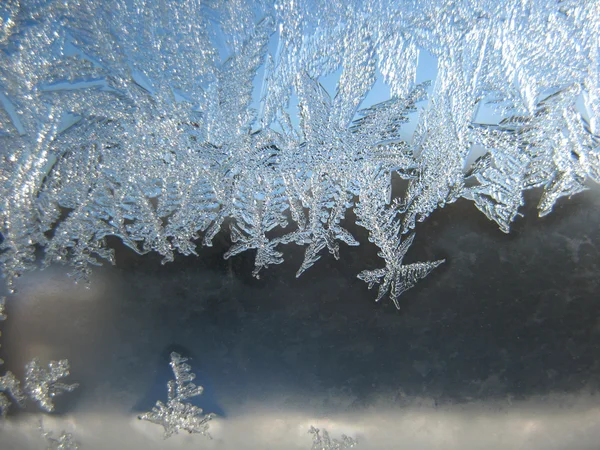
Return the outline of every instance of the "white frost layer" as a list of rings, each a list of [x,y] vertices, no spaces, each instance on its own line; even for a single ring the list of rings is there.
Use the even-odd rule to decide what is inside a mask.
[[[293,450],[310,449],[311,440],[308,430],[312,425],[329,431],[332,438],[339,438],[343,433],[360,441],[358,449],[388,450],[394,448],[417,450],[443,449],[448,450],[503,450],[510,449],[533,450],[594,450],[600,440],[600,405],[596,396],[582,395],[555,396],[508,403],[477,403],[437,407],[408,407],[404,409],[378,408],[361,414],[314,417],[295,411],[268,407],[264,405],[247,405],[246,412],[226,419],[214,419],[210,425],[211,440],[199,435],[178,434],[164,441],[161,428],[136,419],[134,414],[125,414],[121,411],[77,411],[72,415],[62,417],[48,416],[43,417],[44,428],[59,434],[63,430],[71,433],[85,450],[122,449],[230,449]],[[22,414],[16,418],[11,418],[4,423],[0,437],[2,450],[25,450],[42,448],[43,441],[37,430],[39,415]]]

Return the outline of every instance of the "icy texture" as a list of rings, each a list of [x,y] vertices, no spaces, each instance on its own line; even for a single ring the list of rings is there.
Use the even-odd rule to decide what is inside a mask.
[[[227,227],[232,244],[226,259],[251,250],[255,259],[254,275],[283,261],[285,245],[305,245],[304,261],[298,263],[298,277],[327,253],[338,259],[348,246],[358,245],[349,222],[355,216],[379,250],[386,268],[367,267],[358,276],[372,286],[379,284],[378,300],[388,294],[398,308],[400,295],[442,262],[401,263],[415,235],[409,234],[438,207],[466,198],[506,233],[519,215],[526,189],[540,189],[539,216],[548,214],[560,198],[574,195],[600,179],[599,129],[600,125],[600,2],[593,0],[513,0],[351,1],[340,3],[327,0],[268,1],[134,0],[8,0],[0,4],[0,264],[10,289],[15,278],[36,266],[36,248],[44,249],[43,264],[70,263],[76,280],[87,280],[92,266],[115,259],[106,239],[113,235],[137,253],[158,252],[167,263],[178,254],[199,254],[198,244],[210,246],[215,235]],[[431,84],[416,84],[420,60],[435,59],[437,74]],[[381,92],[389,87],[390,99],[374,105],[368,94]],[[330,78],[340,77],[334,90],[324,88]],[[414,134],[405,123],[416,122]],[[473,152],[482,156],[471,165]]]
[[[44,430],[40,422],[39,430],[46,441],[46,450],[79,450],[79,445],[74,439],[72,434],[67,432],[63,431],[61,433],[57,438],[53,437],[53,432]]]
[[[24,391],[30,398],[38,403],[41,409],[47,412],[54,412],[53,398],[65,392],[70,392],[77,388],[79,384],[66,384],[58,381],[62,378],[69,376],[69,365],[68,360],[51,361],[48,365],[48,369],[43,368],[37,359],[34,359],[25,366],[25,374]]]
[[[401,308],[397,298],[405,291],[415,286],[418,281],[426,276],[434,269],[444,262],[444,260],[403,265],[403,259],[415,237],[414,232],[404,237],[400,234],[401,224],[397,216],[399,208],[397,202],[388,207],[384,197],[387,188],[383,185],[385,178],[374,174],[370,187],[370,192],[362,192],[360,201],[355,208],[358,220],[358,224],[369,230],[369,241],[374,243],[380,250],[378,254],[386,262],[386,268],[362,271],[357,277],[368,283],[369,290],[376,284],[380,284],[377,300],[378,301],[388,293],[397,308]]]
[[[190,433],[198,433],[210,437],[208,433],[208,422],[213,418],[213,414],[204,415],[202,409],[191,404],[186,400],[202,394],[203,388],[194,384],[195,374],[190,373],[191,367],[185,363],[187,359],[174,352],[170,354],[171,360],[170,365],[174,373],[175,379],[168,382],[168,400],[166,404],[158,400],[152,410],[139,416],[139,420],[145,420],[163,426],[165,439],[174,434],[178,434],[179,430],[184,430]]]
[[[11,403],[5,393],[9,394],[20,406],[24,406],[27,397],[39,404],[40,408],[46,412],[50,412],[54,411],[54,405],[52,401],[54,397],[65,392],[70,392],[77,388],[79,384],[65,384],[57,381],[69,375],[69,365],[68,360],[51,361],[48,366],[48,370],[41,367],[37,359],[34,359],[25,366],[25,383],[21,391],[20,382],[10,370],[0,377],[0,415],[5,416]]]
[[[44,435],[47,441],[47,450],[77,450],[80,448],[78,444],[74,439],[71,433],[63,432],[56,438],[52,437],[51,432],[45,432]]]
[[[357,441],[345,435],[342,435],[341,440],[331,439],[327,430],[320,430],[311,426],[309,433],[313,435],[313,444],[310,450],[343,450],[353,448],[359,445]]]
[[[19,381],[12,372],[8,371],[4,375],[0,377],[0,415],[4,418],[11,403],[7,395],[7,394],[20,405],[24,404],[26,398],[21,390]]]

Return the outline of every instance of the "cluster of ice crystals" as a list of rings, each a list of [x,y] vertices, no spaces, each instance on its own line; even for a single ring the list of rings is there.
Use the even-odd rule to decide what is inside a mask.
[[[326,251],[339,259],[341,242],[352,247],[360,244],[345,221],[355,215],[386,264],[384,269],[365,268],[358,276],[372,286],[380,284],[378,300],[388,294],[399,308],[399,296],[443,261],[401,264],[419,224],[439,207],[466,198],[506,233],[519,213],[525,190],[540,188],[539,215],[549,214],[559,198],[571,196],[600,181],[600,2],[593,0],[443,0],[398,2],[390,0],[332,2],[328,0],[267,1],[135,0],[8,0],[0,6],[0,266],[10,286],[15,278],[36,266],[36,248],[44,249],[43,264],[70,263],[75,279],[88,279],[91,266],[115,259],[106,239],[113,235],[137,253],[158,252],[167,263],[178,254],[196,254],[227,226],[232,244],[225,258],[250,250],[255,256],[255,277],[263,269],[283,262],[285,245],[297,244],[307,247],[297,276],[316,264]],[[417,84],[417,69],[421,60],[435,60],[437,74],[431,84]],[[381,92],[381,85],[389,88],[391,99],[373,105],[368,94]],[[391,179],[406,179],[406,189],[392,188]],[[330,78],[339,77],[335,89],[324,88]],[[417,121],[414,134],[405,125]]]
[[[342,435],[341,440],[331,439],[327,430],[320,430],[312,426],[308,432],[313,435],[313,444],[310,450],[343,450],[353,448],[357,446],[358,442],[354,439],[345,435]]]
[[[48,371],[41,367],[36,358],[26,365],[25,370],[25,380],[23,388],[21,390],[21,383],[12,372],[8,371],[0,377],[0,416],[5,417],[11,403],[8,397],[9,396],[21,406],[24,406],[25,402],[28,397],[32,400],[38,402],[40,408],[46,412],[50,412],[54,411],[54,405],[52,401],[55,396],[65,392],[72,392],[79,384],[73,384],[69,385],[57,381],[60,379],[69,375],[69,365],[68,360],[50,361]]]
[[[163,426],[165,439],[182,430],[192,433],[198,433],[210,437],[208,433],[208,422],[213,418],[212,414],[204,414],[202,409],[193,405],[186,400],[202,394],[203,388],[194,384],[195,374],[191,373],[191,367],[186,363],[187,359],[172,351],[170,365],[174,373],[175,379],[168,382],[168,400],[166,404],[158,400],[152,410],[139,416],[139,420],[145,420]]]
[[[70,373],[68,360],[50,361],[47,369],[41,366],[38,360],[35,358],[25,366],[25,374],[24,391],[30,398],[38,403],[41,409],[47,412],[54,412],[53,398],[65,392],[70,392],[77,388],[79,384],[66,384],[58,381],[62,378],[69,376]]]

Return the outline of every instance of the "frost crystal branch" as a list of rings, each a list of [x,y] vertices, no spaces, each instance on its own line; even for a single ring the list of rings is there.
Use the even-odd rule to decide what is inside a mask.
[[[379,291],[376,300],[380,300],[388,293],[398,310],[400,306],[398,299],[403,292],[415,286],[418,281],[426,276],[434,269],[444,262],[443,260],[405,265],[402,264],[405,255],[414,240],[415,234],[413,233],[402,239],[401,234],[401,222],[398,217],[399,203],[386,206],[386,185],[380,185],[387,177],[373,173],[373,179],[365,191],[361,192],[360,201],[355,208],[359,225],[369,230],[369,240],[380,249],[378,255],[385,260],[386,267],[381,269],[365,270],[359,274],[358,278],[368,283],[369,289],[380,283]]]
[[[178,255],[201,254],[197,244],[209,246],[219,231],[229,229],[232,245],[224,256],[230,258],[250,250],[255,260],[254,274],[283,262],[286,244],[306,246],[298,277],[328,253],[339,260],[346,246],[360,245],[348,221],[355,215],[379,250],[386,267],[358,274],[371,286],[379,284],[378,300],[388,294],[399,307],[399,296],[439,265],[440,261],[402,265],[402,260],[420,224],[436,210],[463,198],[468,200],[506,233],[519,215],[526,190],[540,189],[539,216],[549,214],[560,199],[570,197],[600,182],[600,3],[595,0],[482,0],[409,2],[348,0],[342,7],[327,0],[212,2],[197,0],[81,0],[11,1],[0,4],[0,267],[11,290],[15,278],[37,266],[36,249],[44,249],[43,264],[70,264],[75,280],[88,281],[93,266],[116,261],[108,239],[113,236],[141,255],[155,250],[167,264]],[[427,59],[435,61],[430,82],[417,85],[417,65]]]
[[[191,367],[185,363],[187,359],[174,352],[170,354],[171,360],[170,365],[176,379],[168,381],[168,400],[166,404],[158,400],[152,410],[139,416],[139,420],[145,420],[163,426],[165,439],[182,430],[192,433],[198,433],[210,437],[208,433],[208,423],[214,416],[210,414],[204,414],[202,409],[191,404],[187,400],[203,393],[203,387],[194,385],[195,374],[191,373]]]
[[[357,441],[345,435],[342,435],[341,440],[331,439],[327,430],[320,430],[312,426],[308,432],[313,435],[313,444],[310,450],[343,450],[353,448],[359,445]]]

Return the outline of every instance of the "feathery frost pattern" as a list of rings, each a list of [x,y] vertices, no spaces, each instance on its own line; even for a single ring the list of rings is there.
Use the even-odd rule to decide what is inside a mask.
[[[204,414],[202,409],[189,403],[188,399],[202,394],[203,388],[194,384],[195,374],[191,373],[191,367],[186,363],[187,359],[172,351],[170,365],[174,373],[175,379],[168,382],[168,400],[166,404],[158,400],[152,410],[141,415],[137,418],[163,426],[165,439],[182,430],[192,433],[198,433],[210,437],[208,430],[208,422],[213,418],[213,414]]]
[[[399,308],[399,297],[444,261],[402,264],[419,226],[434,210],[464,198],[507,233],[519,215],[526,189],[540,189],[539,216],[549,214],[559,199],[577,194],[600,180],[600,2],[593,0],[443,0],[398,2],[389,0],[334,2],[322,0],[277,1],[125,0],[7,0],[0,5],[0,267],[11,289],[15,278],[39,265],[37,249],[43,249],[42,265],[68,263],[76,280],[88,280],[92,267],[115,259],[107,237],[116,237],[136,253],[158,252],[166,264],[179,255],[201,254],[219,232],[229,233],[231,244],[225,259],[249,250],[255,257],[254,275],[283,262],[286,245],[305,246],[304,258],[296,270],[299,277],[328,253],[338,260],[347,247],[360,245],[348,220],[355,216],[386,265],[357,274],[370,287],[379,286],[377,301],[388,295]],[[436,62],[437,74],[429,83],[417,83],[419,62],[428,58]],[[374,105],[368,94],[389,88],[390,99]],[[338,77],[336,89],[325,89],[327,77]]]

